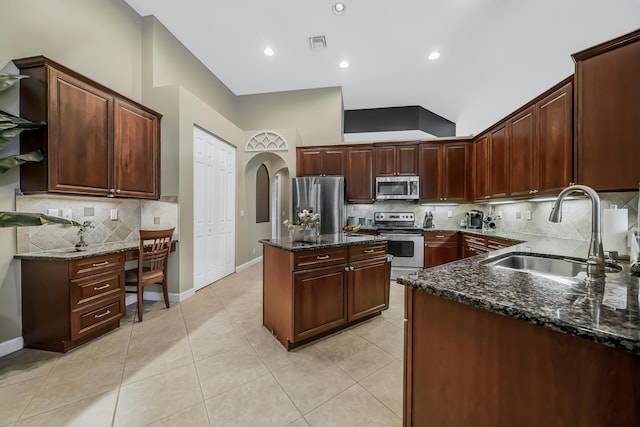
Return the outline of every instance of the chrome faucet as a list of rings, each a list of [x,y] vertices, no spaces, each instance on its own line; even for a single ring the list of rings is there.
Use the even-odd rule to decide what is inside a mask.
[[[601,233],[601,201],[596,191],[590,187],[583,185],[573,185],[562,190],[555,201],[549,217],[549,221],[556,223],[560,222],[562,218],[562,204],[565,197],[570,194],[576,192],[580,192],[585,194],[591,199],[592,205],[592,229],[589,250],[587,260],[587,283],[600,283],[604,282],[605,274],[605,261]]]

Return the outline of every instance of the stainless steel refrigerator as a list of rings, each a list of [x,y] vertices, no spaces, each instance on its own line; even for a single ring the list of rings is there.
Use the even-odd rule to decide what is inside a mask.
[[[298,213],[305,209],[311,212],[320,214],[320,234],[331,234],[340,233],[342,225],[345,225],[346,209],[345,202],[345,186],[344,177],[328,177],[312,176],[312,177],[292,178],[292,193],[293,219],[298,218]]]

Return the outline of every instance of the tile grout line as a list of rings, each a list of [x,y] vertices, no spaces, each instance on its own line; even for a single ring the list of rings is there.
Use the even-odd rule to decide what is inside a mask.
[[[111,422],[111,427],[114,427],[119,403],[122,386],[124,379],[125,370],[127,365],[128,356],[134,329],[135,325],[135,315],[137,315],[137,307],[135,312],[134,317],[131,321],[131,329],[129,333],[129,338],[127,344],[127,349],[126,349],[124,362],[122,368],[121,378],[119,383],[118,388],[115,404],[113,410]],[[125,307],[125,314],[126,312],[126,305]]]

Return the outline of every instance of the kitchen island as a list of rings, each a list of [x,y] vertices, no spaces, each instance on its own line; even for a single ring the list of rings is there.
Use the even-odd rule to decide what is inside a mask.
[[[376,236],[345,233],[307,237],[305,241],[298,242],[288,238],[259,240],[263,245],[263,324],[287,350],[291,349],[380,314],[389,304],[389,264],[387,260],[387,241]]]
[[[639,425],[640,421],[640,321],[638,287],[639,279],[628,274],[628,264],[621,273],[609,273],[603,292],[590,292],[580,280],[559,280],[525,272],[492,267],[489,262],[513,254],[529,255],[539,253],[585,258],[586,246],[575,246],[562,239],[541,238],[537,241],[530,236],[530,241],[484,255],[465,259],[426,270],[420,275],[400,277],[397,281],[406,286],[405,309],[405,393],[404,426],[486,425],[491,426]]]

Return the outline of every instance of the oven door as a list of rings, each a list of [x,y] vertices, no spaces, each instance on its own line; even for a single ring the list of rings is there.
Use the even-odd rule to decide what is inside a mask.
[[[380,235],[388,239],[388,253],[393,256],[391,267],[405,267],[413,269],[422,269],[424,261],[424,238],[422,233],[418,234],[414,234],[404,233],[402,234],[390,232],[381,232]]]

